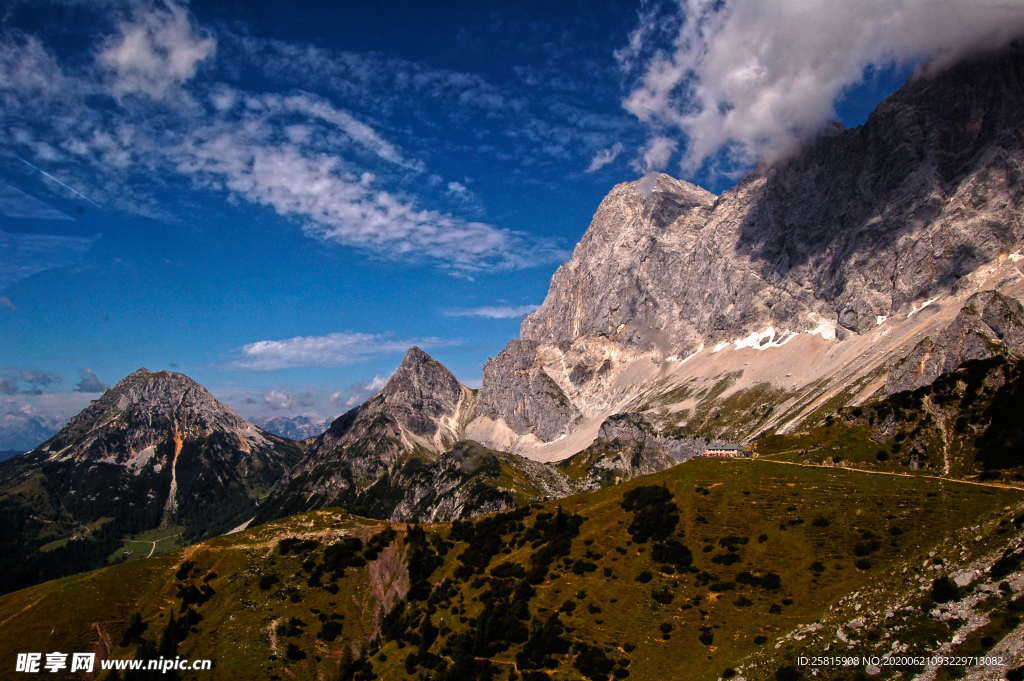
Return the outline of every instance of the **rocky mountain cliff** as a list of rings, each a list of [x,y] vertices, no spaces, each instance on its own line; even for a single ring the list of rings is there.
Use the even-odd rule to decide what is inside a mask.
[[[303,510],[328,506],[355,508],[368,515],[389,517],[405,494],[395,497],[394,487],[408,488],[416,485],[413,480],[421,469],[432,466],[441,454],[459,440],[464,420],[473,411],[474,392],[460,384],[446,368],[415,346],[408,351],[401,364],[378,394],[336,419],[324,433],[310,442],[307,454],[261,510],[259,519],[278,517]]]
[[[511,454],[495,451],[462,439],[465,426],[475,413],[476,392],[461,385],[448,369],[421,350],[413,346],[382,390],[368,401],[337,418],[324,434],[311,441],[305,458],[260,509],[256,522],[316,508],[341,506],[367,516],[400,520],[448,520],[511,507],[532,499],[569,494],[576,489],[555,469]]]
[[[555,466],[484,446],[464,438],[467,424],[477,413],[477,393],[461,385],[448,369],[415,346],[411,349],[380,393],[335,420],[325,434],[309,442],[307,455],[261,507],[254,522],[261,522],[313,509],[337,506],[371,517],[404,521],[447,521],[510,508],[535,500],[560,497],[604,486],[663,469],[695,455],[700,443],[657,434],[649,423],[627,417],[610,420],[589,449]],[[638,443],[638,428],[644,428],[645,437]]]
[[[265,433],[216,400],[206,389],[182,374],[139,370],[118,382],[37,449],[0,464],[0,516],[3,520],[4,585],[15,585],[102,564],[127,536],[159,527],[185,542],[227,531],[255,513],[256,504],[299,458],[303,450],[293,442]]]
[[[933,76],[917,76],[879,106],[862,127],[825,133],[787,160],[758,170],[720,197],[663,174],[616,186],[603,201],[570,260],[557,270],[543,305],[523,321],[520,338],[487,363],[479,400],[479,417],[467,431],[476,440],[545,460],[557,459],[585,447],[609,414],[643,411],[664,428],[690,427],[694,435],[748,438],[768,428],[791,428],[812,418],[831,400],[848,404],[927,382],[979,350],[949,346],[944,327],[978,291],[995,291],[996,301],[1022,298],[1020,248],[1024,233],[1024,137],[1024,46],[1018,43],[1005,51],[961,63]],[[930,339],[931,365],[909,378],[906,370],[924,339]],[[737,423],[731,413],[762,408],[762,417]],[[1007,337],[1007,345],[1018,344],[1019,318],[1013,318]],[[730,398],[735,402],[713,420],[704,417]],[[994,338],[1005,332],[991,329],[968,343]]]

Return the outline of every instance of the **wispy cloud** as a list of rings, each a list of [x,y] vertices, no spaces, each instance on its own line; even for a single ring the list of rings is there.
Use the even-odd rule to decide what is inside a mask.
[[[596,67],[585,60],[569,61],[552,40],[544,45],[548,64],[520,64],[513,67],[514,78],[498,84],[478,74],[442,69],[380,53],[340,51],[242,35],[225,35],[224,44],[257,62],[266,76],[288,86],[328,90],[368,111],[389,116],[398,111],[418,118],[445,121],[444,127],[464,125],[468,119],[485,120],[488,124],[472,126],[477,143],[461,145],[450,138],[429,140],[429,146],[488,156],[499,162],[514,162],[532,181],[543,167],[564,172],[563,161],[585,166],[597,151],[627,137],[635,137],[641,128],[625,113],[598,111],[581,104],[580,92],[604,88],[614,91],[615,69],[608,68],[606,81],[594,78]],[[568,72],[574,68],[587,72],[585,76]]]
[[[0,231],[0,252],[4,253],[0,261],[0,290],[15,282],[47,270],[80,264],[91,246],[97,237],[78,237],[36,234],[22,234]]]
[[[454,272],[467,273],[484,271],[520,269],[562,260],[567,254],[553,242],[481,222],[463,219],[445,212],[418,207],[413,200],[380,188],[373,173],[361,171],[346,159],[310,144],[292,143],[278,139],[277,129],[265,118],[246,109],[237,119],[216,123],[191,131],[180,146],[173,150],[177,170],[212,188],[222,188],[252,203],[268,206],[281,215],[299,220],[306,234],[324,242],[360,247],[385,258],[431,262]]]
[[[244,104],[249,111],[264,111],[271,114],[285,115],[290,114],[303,114],[312,119],[327,123],[341,131],[354,142],[386,161],[413,171],[423,171],[424,165],[421,161],[405,159],[398,146],[385,139],[371,126],[357,119],[348,112],[337,108],[316,95],[304,92],[285,96],[273,94],[249,95],[238,93],[239,100],[244,98]],[[309,141],[307,137],[299,137],[292,140],[297,143]]]
[[[240,357],[231,365],[236,368],[256,370],[269,370],[300,367],[338,367],[366,360],[375,355],[402,352],[414,345],[430,348],[447,347],[460,344],[461,340],[432,337],[406,340],[398,340],[388,335],[351,332],[339,332],[320,336],[301,336],[278,340],[263,340],[247,344],[241,348]]]
[[[434,196],[409,194],[407,176],[428,172],[425,163],[386,135],[371,121],[299,86],[322,87],[321,74],[309,64],[327,63],[337,53],[301,52],[304,78],[290,83],[288,95],[258,92],[232,85],[231,70],[218,66],[220,35],[198,24],[185,6],[171,2],[160,6],[140,4],[122,18],[111,35],[97,41],[94,61],[60,60],[37,37],[0,35],[0,93],[4,93],[3,115],[20,129],[16,148],[31,161],[46,158],[62,181],[106,206],[156,215],[170,208],[166,187],[176,182],[225,194],[228,199],[264,206],[297,223],[305,234],[324,243],[362,249],[375,257],[430,264],[459,275],[533,267],[563,260],[568,253],[554,241],[476,219],[476,205],[454,203],[455,213],[441,207]],[[403,69],[408,87],[398,86],[392,95],[402,100],[406,88],[469,93],[468,100],[495,107],[495,99],[481,96],[492,91],[481,79],[421,69]],[[265,43],[267,54],[243,51],[251,60],[272,70],[276,55],[293,55],[294,46]],[[25,58],[68,88],[51,88],[20,65]],[[352,60],[346,74],[369,68],[379,75],[385,62]],[[144,177],[152,178],[148,194],[160,193],[165,203],[161,207],[148,200]],[[61,114],[39,119],[40,108],[51,108]],[[230,48],[237,57],[238,41]]]
[[[623,150],[623,146],[621,142],[617,142],[610,147],[599,150],[593,157],[585,171],[587,173],[593,173],[607,166],[616,160]]]
[[[9,217],[14,218],[49,220],[71,220],[72,218],[63,212],[7,183],[0,181],[0,211]]]
[[[497,306],[483,306],[467,308],[454,308],[443,311],[446,316],[454,316],[477,317],[496,319],[505,319],[522,317],[538,309],[539,305],[529,305],[511,306],[499,305]]]
[[[682,0],[667,13],[659,10],[669,4],[646,4],[628,43],[616,54],[626,74],[638,75],[636,86],[624,101],[625,109],[649,126],[655,139],[674,134],[687,141],[682,162],[684,172],[693,173],[708,159],[723,149],[740,164],[779,158],[834,117],[833,104],[846,88],[862,80],[866,68],[912,63],[929,58],[937,68],[974,51],[997,48],[1024,33],[1024,14],[1019,3],[1000,0],[868,0],[841,3],[788,0],[761,2],[754,0]],[[668,163],[670,154],[650,153],[647,159],[654,170]],[[665,152],[665,144],[647,150]]]

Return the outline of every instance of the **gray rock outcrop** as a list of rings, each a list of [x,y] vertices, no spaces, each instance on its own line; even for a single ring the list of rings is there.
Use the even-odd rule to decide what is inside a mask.
[[[910,390],[930,384],[941,375],[952,372],[965,361],[996,356],[1017,357],[1024,353],[1024,308],[1019,301],[992,290],[977,293],[971,296],[953,321],[938,333],[919,342],[908,355],[895,362],[889,370],[885,390],[889,394],[904,390]]]

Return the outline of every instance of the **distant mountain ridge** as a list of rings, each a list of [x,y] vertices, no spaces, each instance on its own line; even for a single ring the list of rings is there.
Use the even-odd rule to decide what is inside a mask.
[[[328,421],[324,419],[313,418],[303,415],[295,415],[293,416],[278,416],[255,421],[257,425],[265,431],[279,436],[294,440],[303,440],[317,436],[323,433],[328,426]]]
[[[0,566],[5,590],[104,564],[127,538],[152,530],[188,542],[307,510],[340,506],[370,517],[400,520],[454,520],[611,484],[670,465],[686,457],[637,451],[626,457],[616,450],[594,449],[557,467],[481,446],[463,438],[466,423],[475,416],[476,392],[459,383],[449,370],[420,349],[412,347],[380,393],[334,420],[322,435],[299,442],[271,434],[245,420],[193,380],[179,373],[139,370],[119,381],[39,447],[0,465],[0,519],[10,531],[0,537]]]

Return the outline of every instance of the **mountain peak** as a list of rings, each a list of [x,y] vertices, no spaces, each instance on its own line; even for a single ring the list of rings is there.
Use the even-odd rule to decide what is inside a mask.
[[[142,368],[121,379],[67,423],[63,429],[42,447],[51,452],[67,450],[67,456],[88,456],[93,442],[105,442],[104,432],[131,433],[131,439],[138,440],[131,449],[141,449],[173,432],[189,435],[207,434],[216,431],[229,431],[245,438],[263,438],[254,426],[218,400],[201,385],[184,374],[168,371],[152,371]]]
[[[382,394],[403,399],[414,395],[419,400],[434,394],[439,398],[457,400],[461,394],[461,385],[451,372],[443,365],[417,346],[412,346],[408,350],[401,363],[382,390]]]
[[[366,437],[379,438],[378,424],[384,422],[396,429],[395,440],[401,440],[403,450],[418,447],[438,453],[460,438],[463,424],[472,411],[475,394],[463,386],[445,366],[418,347],[412,346],[382,390],[363,404],[338,417],[314,447],[315,451],[331,450]]]
[[[416,364],[424,362],[436,361],[427,353],[419,347],[414,345],[407,350],[400,367],[409,364]]]

